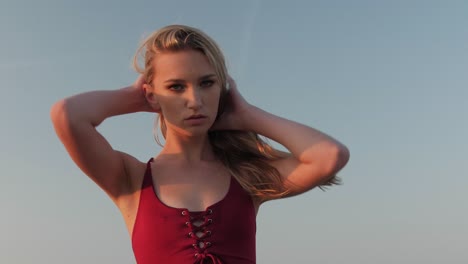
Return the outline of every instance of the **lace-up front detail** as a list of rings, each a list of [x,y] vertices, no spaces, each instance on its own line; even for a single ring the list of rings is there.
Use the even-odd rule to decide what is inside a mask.
[[[189,220],[185,222],[185,224],[188,230],[187,237],[193,241],[192,246],[195,250],[194,255],[196,264],[200,264],[205,263],[205,260],[211,260],[210,264],[211,263],[218,264],[222,264],[222,261],[215,255],[209,252],[209,249],[213,244],[210,239],[212,232],[210,229],[210,226],[213,222],[213,209],[209,209],[203,212],[189,212],[188,210],[184,210],[180,213]]]
[[[230,187],[225,197],[220,201],[208,207],[203,212],[192,212],[183,208],[175,208],[165,205],[157,196],[154,189],[151,165],[152,158],[148,163],[140,194],[140,200],[132,236],[132,244],[137,264],[171,263],[184,264],[255,264],[255,239],[256,229],[255,210],[250,195],[245,192],[237,181],[231,176]]]

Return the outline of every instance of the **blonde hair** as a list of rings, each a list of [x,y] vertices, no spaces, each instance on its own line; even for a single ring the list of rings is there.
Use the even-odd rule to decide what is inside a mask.
[[[287,195],[288,191],[277,169],[268,163],[286,156],[272,147],[268,143],[261,139],[258,134],[252,132],[238,131],[209,131],[208,135],[215,154],[233,176],[248,193],[259,200],[278,198]],[[214,68],[222,89],[218,111],[218,118],[222,113],[224,108],[227,89],[227,81],[228,73],[224,57],[218,45],[205,33],[195,28],[183,25],[171,25],[162,28],[148,36],[138,49],[133,62],[136,71],[144,76],[146,83],[151,85],[155,74],[153,63],[154,58],[160,53],[187,50],[194,50],[202,52]],[[159,119],[161,132],[165,138],[165,127],[164,117],[160,114]],[[144,68],[138,65],[139,55],[144,61]],[[337,184],[336,179],[334,178],[323,185]]]

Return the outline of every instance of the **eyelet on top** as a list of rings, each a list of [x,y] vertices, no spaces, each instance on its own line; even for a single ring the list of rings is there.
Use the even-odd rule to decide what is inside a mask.
[[[208,221],[208,223],[212,223],[214,221],[210,218],[206,221]]]
[[[183,210],[185,211],[183,211],[180,213],[184,216],[187,215],[187,211]]]
[[[209,209],[207,210],[208,214],[212,214],[213,212],[213,210],[211,209]]]

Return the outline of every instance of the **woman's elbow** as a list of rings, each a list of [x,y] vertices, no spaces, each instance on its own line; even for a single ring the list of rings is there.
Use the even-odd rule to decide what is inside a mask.
[[[341,170],[348,162],[350,158],[350,153],[349,149],[345,146],[344,145],[340,147],[338,153],[338,160],[337,164],[339,169],[337,170]]]
[[[66,106],[66,102],[63,98],[62,100],[58,101],[52,105],[51,109],[50,110],[50,116],[52,123],[56,124],[57,123],[61,121],[64,117]]]
[[[335,148],[332,153],[333,153],[328,166],[328,171],[327,175],[334,175],[342,169],[348,162],[350,157],[350,153],[348,148],[346,146],[342,145]]]

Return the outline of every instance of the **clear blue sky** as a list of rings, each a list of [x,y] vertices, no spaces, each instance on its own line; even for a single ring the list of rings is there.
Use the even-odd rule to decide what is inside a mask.
[[[265,204],[258,214],[257,249],[258,263],[343,263],[352,264],[375,263],[468,263],[468,171],[467,167],[468,131],[468,1],[155,1],[32,1],[2,0],[0,4],[0,115],[2,122],[0,142],[0,209],[0,263],[24,264],[135,263],[130,242],[122,217],[109,198],[72,163],[53,131],[49,116],[50,106],[58,99],[81,92],[98,89],[116,89],[131,84],[137,75],[129,66],[138,44],[145,35],[167,24],[180,23],[199,27],[216,39],[225,52],[231,73],[238,83],[239,89],[250,102],[272,113],[308,124],[340,140],[351,150],[351,160],[340,173],[345,183],[326,192],[314,190],[301,196]],[[145,161],[160,150],[152,138],[153,115],[141,113],[109,119],[99,129],[115,148],[128,152]]]

